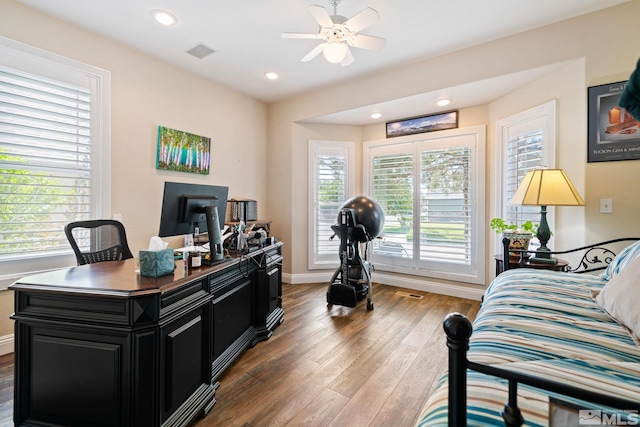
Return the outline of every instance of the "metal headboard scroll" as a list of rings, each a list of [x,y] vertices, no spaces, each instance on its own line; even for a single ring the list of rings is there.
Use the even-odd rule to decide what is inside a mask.
[[[584,251],[584,253],[576,268],[568,267],[567,271],[574,273],[587,273],[606,269],[615,257],[616,253],[611,250],[608,246],[621,242],[634,242],[640,240],[638,237],[630,237],[628,238],[622,238],[605,241],[581,247],[563,251],[551,251],[550,254],[555,255],[569,254]],[[509,238],[503,238],[503,253],[506,260],[510,253],[520,253],[520,258],[519,263],[526,263],[526,254],[535,254],[535,251],[509,249]],[[507,267],[507,262],[504,267]]]

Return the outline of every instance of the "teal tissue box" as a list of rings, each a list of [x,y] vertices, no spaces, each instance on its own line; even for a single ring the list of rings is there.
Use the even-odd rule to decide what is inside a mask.
[[[153,251],[143,250],[139,251],[140,269],[140,276],[157,277],[172,273],[173,273],[175,267],[174,262],[174,253],[173,249],[162,249],[164,250]]]

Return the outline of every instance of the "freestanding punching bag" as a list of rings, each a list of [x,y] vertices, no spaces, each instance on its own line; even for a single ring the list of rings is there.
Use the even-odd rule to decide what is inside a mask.
[[[224,259],[224,252],[222,244],[221,233],[219,221],[219,216],[217,206],[206,206],[206,215],[209,240],[211,257],[211,261],[220,261]]]

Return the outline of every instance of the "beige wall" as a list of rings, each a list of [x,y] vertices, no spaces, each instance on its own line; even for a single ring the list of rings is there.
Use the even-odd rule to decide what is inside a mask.
[[[493,103],[460,110],[460,126],[487,124],[487,219],[494,213],[495,180],[491,174],[493,164],[495,121],[555,98],[558,102],[558,141],[557,166],[567,169],[588,203],[587,207],[559,209],[557,226],[575,231],[576,237],[557,236],[557,245],[563,247],[575,241],[589,242],[626,235],[640,235],[640,227],[635,220],[640,210],[640,199],[633,186],[623,185],[640,172],[640,161],[613,162],[586,164],[586,91],[588,86],[627,79],[639,55],[640,26],[635,22],[640,14],[640,1],[635,0],[617,7],[406,66],[307,93],[268,106],[258,101],[73,26],[34,11],[12,0],[0,0],[0,35],[111,71],[112,80],[112,213],[121,213],[134,252],[147,245],[149,237],[157,233],[163,181],[168,180],[229,185],[230,196],[257,199],[261,218],[273,219],[273,233],[285,243],[285,277],[292,278],[311,273],[307,268],[307,151],[308,139],[347,140],[359,142],[384,138],[384,125],[362,127],[311,125],[304,120],[322,115],[558,63],[564,64],[561,69]],[[212,173],[206,177],[155,170],[156,127],[162,125],[212,137]],[[598,199],[613,198],[614,214],[598,214]],[[0,319],[8,317],[7,305],[0,305]]]
[[[9,317],[14,311],[14,292],[7,290],[0,292],[0,337],[8,335],[13,334],[13,321],[10,320]]]
[[[640,28],[636,21],[640,13],[640,1],[633,1],[626,4],[407,66],[301,95],[270,106],[269,135],[270,148],[281,153],[297,153],[291,159],[281,159],[291,163],[287,173],[269,169],[269,184],[284,189],[269,201],[282,220],[275,227],[277,233],[288,243],[285,247],[285,272],[294,276],[308,274],[306,240],[293,238],[294,229],[304,228],[309,218],[292,218],[298,213],[290,208],[291,193],[299,199],[306,195],[305,135],[299,132],[300,122],[329,113],[386,101],[391,99],[463,84],[553,64],[562,64],[560,70],[486,106],[488,173],[486,191],[488,195],[486,218],[495,216],[495,181],[491,174],[495,150],[495,131],[496,121],[553,99],[558,99],[557,119],[558,133],[557,167],[566,169],[588,204],[585,208],[558,208],[557,249],[566,248],[575,242],[590,242],[630,235],[640,235],[640,226],[635,219],[640,211],[640,198],[626,183],[633,177],[640,176],[640,160],[586,164],[587,139],[586,126],[587,99],[586,94],[588,86],[627,79],[640,55]],[[364,127],[361,141],[383,137],[384,129],[380,125]],[[614,214],[598,214],[599,198],[613,198]],[[493,259],[488,257],[487,282],[491,277]],[[463,127],[467,110],[461,110],[460,117]],[[564,229],[576,233],[568,237]],[[315,134],[316,139],[331,139]],[[487,251],[493,250],[487,241]]]
[[[0,35],[107,70],[111,73],[111,150],[112,156],[111,202],[112,212],[121,214],[131,248],[134,253],[148,246],[150,237],[158,233],[164,180],[229,186],[229,197],[257,199],[260,213],[268,216],[266,200],[268,187],[266,177],[267,133],[267,107],[264,103],[110,41],[27,8],[11,0],[0,0]],[[212,141],[211,173],[207,176],[155,170],[155,162],[158,124],[209,137]],[[0,309],[0,337],[5,329],[4,321],[12,312],[12,304],[1,304]],[[171,239],[172,246],[181,245],[180,239]],[[10,295],[10,292],[0,292],[0,296]]]
[[[1,0],[0,35],[107,70],[111,73],[111,159],[112,163],[111,198],[112,213],[121,213],[132,251],[147,247],[150,237],[158,233],[163,184],[167,180],[229,186],[229,196],[256,199],[260,210],[266,197],[267,186],[265,166],[266,146],[267,106],[261,102],[158,60],[35,11],[11,0]],[[212,141],[211,171],[209,176],[156,170],[155,164],[158,124],[209,137]]]

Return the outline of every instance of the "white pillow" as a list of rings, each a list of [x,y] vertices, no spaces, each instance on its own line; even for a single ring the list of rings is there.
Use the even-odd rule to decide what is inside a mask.
[[[616,256],[614,258],[608,266],[602,276],[602,278],[606,280],[610,280],[618,274],[628,265],[635,259],[640,256],[640,240],[636,242],[631,244],[625,248]]]
[[[638,302],[638,295],[640,295],[640,257],[634,259],[621,271],[610,280],[607,283],[596,297],[596,302],[615,320],[628,328],[638,337],[640,337],[640,305]]]

